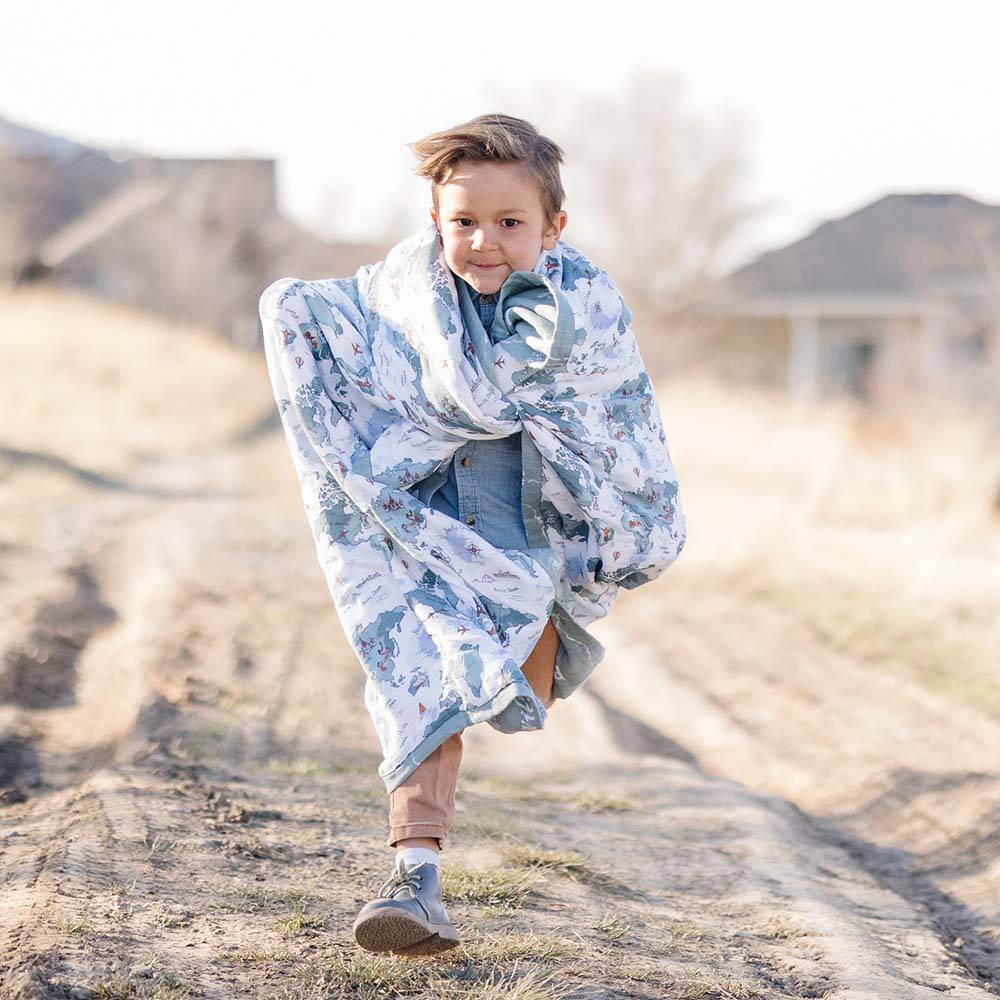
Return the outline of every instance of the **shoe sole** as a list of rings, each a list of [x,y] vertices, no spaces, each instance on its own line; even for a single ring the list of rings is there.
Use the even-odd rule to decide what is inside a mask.
[[[386,911],[373,913],[355,921],[353,928],[355,940],[365,950],[382,953],[387,952],[409,955],[426,955],[453,948],[459,944],[458,932],[449,925],[432,925],[402,911]]]
[[[411,946],[403,948],[394,948],[391,953],[406,956],[424,956],[438,953],[458,946],[460,942],[457,936],[453,938],[449,937],[442,937],[439,933],[435,933]]]

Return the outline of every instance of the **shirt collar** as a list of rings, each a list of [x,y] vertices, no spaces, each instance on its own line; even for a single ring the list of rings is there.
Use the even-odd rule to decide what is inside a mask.
[[[497,297],[497,293],[481,293],[477,290],[468,282],[463,278],[458,278],[465,284],[474,302],[477,303],[481,300],[491,303],[496,301]]]

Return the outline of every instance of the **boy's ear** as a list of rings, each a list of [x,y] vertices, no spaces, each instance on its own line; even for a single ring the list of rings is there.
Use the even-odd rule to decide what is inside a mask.
[[[549,250],[553,249],[561,234],[568,220],[567,214],[564,210],[557,213],[543,234],[543,238],[542,245],[544,249]]]

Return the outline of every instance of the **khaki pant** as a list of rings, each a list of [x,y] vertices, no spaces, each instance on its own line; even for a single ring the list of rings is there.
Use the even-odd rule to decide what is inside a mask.
[[[458,731],[444,741],[399,785],[389,793],[389,834],[386,846],[395,847],[397,840],[416,837],[435,837],[442,848],[454,820],[456,785],[463,747],[462,732]],[[529,657],[521,668],[535,693],[547,709],[553,704],[552,689],[556,656],[559,645],[558,635],[550,619]]]

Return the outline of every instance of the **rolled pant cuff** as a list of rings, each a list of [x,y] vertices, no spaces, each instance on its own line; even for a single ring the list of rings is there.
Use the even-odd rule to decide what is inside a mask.
[[[426,823],[414,823],[390,828],[390,832],[386,841],[387,846],[392,847],[397,840],[417,837],[433,837],[438,839],[441,847],[448,835],[447,829],[440,824]]]

